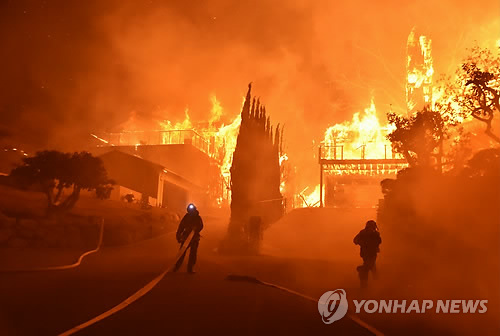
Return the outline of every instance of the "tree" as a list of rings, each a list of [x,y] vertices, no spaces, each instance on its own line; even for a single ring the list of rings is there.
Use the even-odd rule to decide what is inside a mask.
[[[48,204],[47,213],[50,214],[69,210],[75,205],[79,198],[81,190],[101,190],[109,189],[114,182],[107,177],[107,173],[100,158],[95,157],[91,154],[87,152],[73,153],[64,153],[57,151],[44,151],[36,153],[34,157],[27,157],[23,159],[23,164],[12,171],[10,175],[17,181],[25,185],[38,185],[47,196]],[[70,191],[69,195],[63,199],[66,190]]]
[[[111,197],[111,193],[113,189],[113,186],[110,184],[105,184],[107,185],[103,185],[99,186],[95,189],[96,197],[101,200],[105,200],[110,198]]]
[[[500,148],[489,148],[477,152],[467,163],[465,168],[462,173],[463,176],[470,177],[478,177],[482,176],[487,177],[500,177]]]
[[[498,143],[500,143],[500,137],[493,132],[493,127],[492,123],[495,115],[500,112],[500,52],[497,56],[487,49],[482,49],[476,46],[470,50],[469,54],[457,71],[454,81],[448,78],[440,88],[440,96],[436,102],[436,108],[443,111],[444,118],[458,122],[472,118],[480,121],[486,124],[485,134]]]
[[[281,149],[281,134],[279,125],[274,128],[271,125],[270,119],[266,114],[266,109],[259,101],[251,97],[251,84],[249,87],[241,114],[242,120],[233,157],[231,169],[231,215],[228,233],[230,237],[236,237],[243,231],[251,216],[262,216],[263,224],[268,224],[281,216],[283,211],[282,198],[280,191],[280,170],[279,157]]]
[[[422,166],[428,167],[438,165],[440,168],[442,153],[443,143],[445,136],[445,124],[439,112],[432,111],[426,108],[410,117],[405,117],[392,113],[388,113],[388,122],[396,127],[387,137],[391,141],[394,151],[403,155],[411,167]]]

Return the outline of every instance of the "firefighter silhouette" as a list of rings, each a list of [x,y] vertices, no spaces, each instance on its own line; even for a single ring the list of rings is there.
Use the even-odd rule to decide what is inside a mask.
[[[181,247],[186,243],[190,245],[188,247],[178,260],[174,268],[175,273],[181,266],[184,260],[184,258],[188,250],[190,251],[188,260],[187,269],[189,273],[195,273],[193,269],[197,259],[197,250],[199,245],[200,237],[200,232],[203,228],[203,222],[195,205],[191,203],[187,208],[187,212],[182,219],[179,225],[178,229],[176,233],[176,238]],[[190,242],[185,242],[192,230],[194,234]]]
[[[376,261],[377,255],[380,251],[379,246],[382,242],[376,222],[370,219],[366,224],[365,228],[356,235],[353,243],[360,246],[360,255],[363,260],[363,264],[357,267],[357,269],[360,281],[361,287],[366,287],[370,270],[374,276],[376,273]]]

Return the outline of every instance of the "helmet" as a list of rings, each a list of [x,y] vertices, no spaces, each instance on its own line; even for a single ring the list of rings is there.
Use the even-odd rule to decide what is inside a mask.
[[[192,213],[196,211],[197,210],[196,206],[192,203],[190,203],[187,207],[187,211],[188,213]]]
[[[376,222],[374,220],[370,220],[366,222],[366,224],[365,228],[367,229],[374,230],[374,231],[378,229]]]

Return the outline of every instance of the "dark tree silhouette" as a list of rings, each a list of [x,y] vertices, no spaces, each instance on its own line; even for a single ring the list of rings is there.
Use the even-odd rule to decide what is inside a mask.
[[[478,177],[482,176],[489,177],[500,177],[500,148],[489,148],[477,152],[473,156],[467,163],[462,173],[463,176],[470,177]]]
[[[492,125],[495,115],[500,112],[500,54],[496,55],[488,49],[483,49],[476,46],[469,50],[469,54],[457,71],[454,81],[447,79],[441,89],[442,93],[440,98],[436,103],[436,108],[440,110],[446,119],[457,121],[471,117],[486,124],[485,134],[498,143],[500,143],[500,137],[494,133]]]
[[[403,155],[411,167],[420,166],[429,166],[441,165],[442,149],[445,133],[445,125],[439,112],[430,111],[427,107],[422,110],[410,117],[405,117],[392,113],[388,114],[388,121],[396,127],[387,137],[391,142],[395,151]]]
[[[476,63],[472,62],[470,63],[464,63],[462,67],[463,71],[467,74],[468,79],[465,85],[467,89],[466,91],[467,99],[464,100],[463,106],[469,110],[472,117],[486,124],[486,128],[485,133],[498,143],[500,143],[500,138],[492,132],[492,123],[495,113],[500,112],[500,91],[491,85],[491,81],[500,80],[500,78],[491,72],[481,70]]]
[[[23,164],[12,171],[10,175],[17,181],[25,186],[38,185],[47,196],[48,204],[47,212],[49,215],[55,212],[67,211],[73,207],[79,198],[81,190],[98,190],[109,189],[114,182],[107,177],[107,173],[100,158],[95,157],[91,154],[87,152],[73,153],[64,153],[57,151],[44,151],[36,153],[34,157],[27,157],[23,159]],[[68,196],[64,198],[63,196],[65,189],[70,191]]]
[[[256,215],[262,217],[264,226],[281,217],[283,211],[282,198],[280,191],[280,173],[279,157],[281,149],[281,140],[282,134],[279,125],[273,129],[269,118],[266,114],[266,110],[259,100],[251,97],[251,84],[250,84],[241,114],[242,120],[233,157],[231,169],[231,191],[232,195],[231,208],[231,217],[228,232],[230,238],[241,234],[250,217]]]

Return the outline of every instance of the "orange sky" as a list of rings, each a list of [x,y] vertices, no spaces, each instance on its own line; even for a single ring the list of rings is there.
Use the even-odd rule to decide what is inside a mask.
[[[161,119],[183,119],[185,107],[189,107],[193,121],[206,119],[210,109],[210,95],[216,93],[230,121],[238,113],[248,82],[254,82],[254,92],[265,103],[274,123],[285,123],[288,150],[292,159],[311,160],[312,141],[321,139],[326,126],[351,118],[353,113],[368,107],[372,96],[381,118],[391,105],[396,110],[404,108],[405,45],[408,34],[414,25],[433,40],[436,74],[454,70],[466,48],[472,46],[475,40],[484,45],[492,45],[500,36],[499,1],[493,0],[483,1],[481,6],[469,1],[444,0],[440,1],[317,1],[298,0],[238,1],[223,0],[201,1],[89,1],[74,3],[63,1],[5,0],[0,5],[0,59],[2,79],[0,90],[0,143],[33,149],[44,148],[76,149],[87,144],[89,131],[112,130],[129,118],[131,111],[144,120]]]

